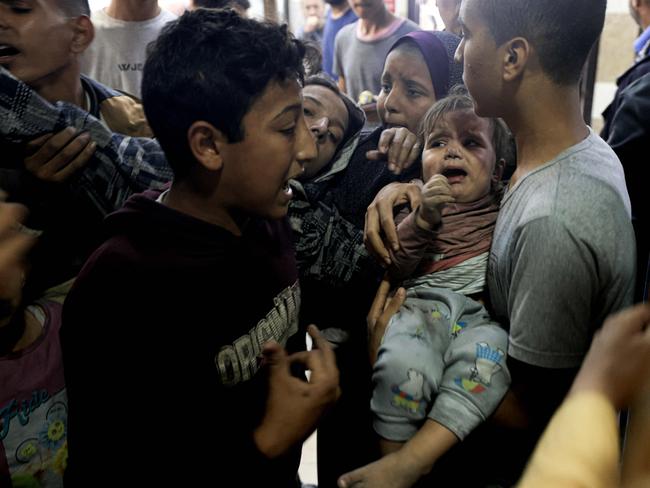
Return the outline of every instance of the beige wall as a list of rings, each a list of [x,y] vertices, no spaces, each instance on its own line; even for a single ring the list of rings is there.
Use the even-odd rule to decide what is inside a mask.
[[[610,1],[608,5],[608,10],[604,29],[601,37],[592,115],[592,124],[595,130],[599,132],[602,127],[602,119],[601,114],[613,98],[616,88],[616,79],[634,63],[633,43],[638,35],[638,27],[629,12],[627,0]]]

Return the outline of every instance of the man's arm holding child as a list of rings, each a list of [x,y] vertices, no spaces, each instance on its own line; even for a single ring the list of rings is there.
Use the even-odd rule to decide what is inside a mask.
[[[442,223],[442,210],[446,204],[456,201],[451,194],[451,186],[443,175],[433,175],[421,189],[420,206],[416,208],[403,220],[397,225],[397,233],[400,245],[398,250],[389,250],[391,263],[389,273],[394,280],[402,280],[410,276],[421,261],[428,244],[435,236],[435,232]]]

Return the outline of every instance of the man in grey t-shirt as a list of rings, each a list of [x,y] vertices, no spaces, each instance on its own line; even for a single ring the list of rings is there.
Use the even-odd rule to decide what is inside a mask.
[[[464,62],[464,80],[474,98],[478,116],[503,117],[516,137],[518,161],[497,220],[488,269],[488,285],[495,318],[509,329],[508,365],[512,376],[511,389],[495,415],[500,442],[492,450],[499,453],[485,469],[495,469],[501,483],[514,484],[541,433],[566,394],[596,332],[608,315],[632,303],[636,247],[630,217],[630,204],[622,166],[613,151],[587,127],[582,118],[579,81],[583,65],[603,26],[607,0],[576,0],[549,4],[532,0],[463,0],[459,19],[465,35],[457,54]]]
[[[390,49],[396,40],[408,33],[420,29],[418,25],[409,20],[400,18],[395,16],[387,10],[382,0],[368,0],[362,4],[358,4],[350,0],[350,4],[359,20],[342,28],[337,35],[335,41],[333,70],[338,77],[339,87],[355,101],[359,101],[359,95],[364,91],[370,91],[375,95],[379,93],[381,86],[381,77],[385,59]]]
[[[493,316],[510,331],[507,364],[512,380],[508,394],[482,432],[476,431],[444,459],[439,460],[432,475],[437,484],[458,486],[515,485],[541,433],[568,391],[596,332],[600,328],[606,316],[632,303],[636,247],[630,217],[630,202],[621,163],[611,149],[583,122],[579,84],[584,63],[604,24],[606,0],[575,0],[568,2],[540,2],[536,0],[462,0],[459,20],[464,34],[456,59],[464,62],[464,80],[475,102],[475,112],[481,117],[502,117],[511,129],[517,143],[517,166],[501,205],[488,263],[488,280]],[[404,187],[396,192],[388,191],[379,200],[389,201],[409,190]],[[367,240],[373,243],[379,224],[368,219],[367,226],[376,233]],[[467,164],[450,154],[449,161],[455,167]],[[453,184],[465,184],[468,180],[461,175]],[[375,220],[387,221],[384,211]]]
[[[591,131],[587,138],[566,150],[552,160],[522,176],[504,197],[495,230],[488,272],[488,285],[497,320],[510,325],[509,355],[519,361],[545,368],[578,368],[589,347],[593,334],[609,313],[630,304],[634,281],[634,237],[630,223],[630,204],[620,162],[609,146]]]

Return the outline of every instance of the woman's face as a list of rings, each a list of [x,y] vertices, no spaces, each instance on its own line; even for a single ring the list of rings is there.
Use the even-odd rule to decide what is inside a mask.
[[[392,50],[386,58],[381,80],[382,88],[377,100],[377,110],[384,125],[405,127],[416,134],[421,120],[427,111],[436,101],[436,96],[430,74],[423,56],[418,48],[406,43]]]
[[[303,90],[303,109],[306,122],[316,141],[318,155],[315,158],[306,162],[304,172],[301,176],[300,180],[309,180],[320,172],[322,168],[329,164],[340,145],[347,130],[349,121],[348,111],[340,96],[327,87],[315,84],[305,86]]]

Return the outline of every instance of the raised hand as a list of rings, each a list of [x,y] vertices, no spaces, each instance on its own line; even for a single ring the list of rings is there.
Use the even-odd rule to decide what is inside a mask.
[[[311,325],[308,331],[313,340],[314,346],[311,351],[303,351],[289,355],[277,342],[270,342],[265,345],[263,351],[264,360],[269,369],[269,391],[267,399],[265,415],[261,425],[255,431],[254,438],[260,452],[270,458],[277,457],[308,437],[313,431],[326,409],[335,403],[340,395],[338,381],[339,377],[334,353],[328,341],[323,337],[315,326]],[[293,376],[289,370],[293,363],[302,363],[311,373],[309,382]]]
[[[439,224],[442,219],[442,211],[446,203],[453,203],[455,200],[451,193],[451,186],[445,176],[437,174],[431,177],[426,183],[422,189],[421,196],[421,204],[416,215],[416,224],[420,227],[426,230],[430,230]]]
[[[25,279],[25,259],[28,251],[36,243],[36,237],[24,229],[22,222],[27,214],[27,209],[21,205],[1,202],[4,198],[4,193],[0,198],[0,301],[6,303],[9,307],[4,316],[0,318],[0,326],[9,320],[19,303],[22,295],[22,289]]]
[[[593,390],[604,394],[618,410],[628,406],[644,384],[650,374],[650,304],[641,304],[622,311],[608,318],[600,331],[596,333],[589,351],[573,384],[571,392]]]
[[[377,150],[367,151],[366,158],[370,160],[383,161],[387,162],[388,169],[396,174],[400,174],[402,170],[407,168],[421,155],[422,146],[417,136],[404,127],[393,127],[383,131],[380,137]]]

